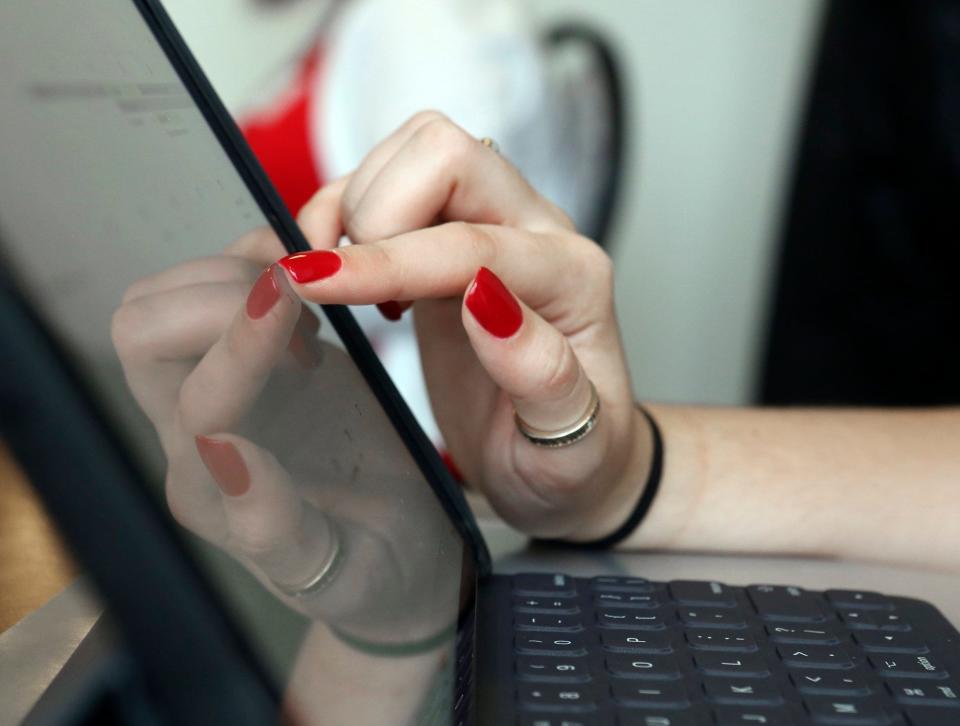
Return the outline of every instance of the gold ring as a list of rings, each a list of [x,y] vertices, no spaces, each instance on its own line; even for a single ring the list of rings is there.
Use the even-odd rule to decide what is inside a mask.
[[[582,439],[592,431],[596,425],[600,408],[600,400],[594,385],[590,381],[590,401],[584,414],[571,424],[558,430],[549,431],[531,426],[524,421],[515,410],[514,415],[516,425],[521,434],[529,441],[538,446],[553,448],[558,448],[570,445]]]
[[[500,153],[500,148],[497,142],[493,139],[489,137],[484,137],[480,139],[480,143],[493,151],[498,154]]]

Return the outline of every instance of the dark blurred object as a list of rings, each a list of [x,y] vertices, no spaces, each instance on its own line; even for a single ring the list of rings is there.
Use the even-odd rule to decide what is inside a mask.
[[[960,402],[960,155],[960,3],[947,0],[902,0],[898,2],[835,0],[828,7],[787,214],[760,400],[772,404],[822,404],[924,405]]]

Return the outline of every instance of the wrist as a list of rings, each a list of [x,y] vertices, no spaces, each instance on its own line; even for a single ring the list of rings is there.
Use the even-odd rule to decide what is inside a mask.
[[[655,431],[656,423],[638,406],[633,406],[626,458],[619,472],[615,475],[613,484],[592,511],[584,524],[566,539],[570,542],[586,546],[606,547],[614,545],[630,536],[632,530],[643,518],[659,483],[662,466],[662,442]]]

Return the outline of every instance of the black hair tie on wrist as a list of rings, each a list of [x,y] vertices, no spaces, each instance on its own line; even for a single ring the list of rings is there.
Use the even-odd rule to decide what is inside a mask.
[[[638,408],[650,425],[653,442],[651,464],[646,483],[638,502],[625,522],[611,534],[596,540],[580,541],[558,540],[538,540],[538,543],[553,546],[563,546],[590,549],[608,549],[628,538],[642,522],[650,508],[658,490],[662,474],[664,453],[661,432],[652,415],[642,406],[637,404]]]

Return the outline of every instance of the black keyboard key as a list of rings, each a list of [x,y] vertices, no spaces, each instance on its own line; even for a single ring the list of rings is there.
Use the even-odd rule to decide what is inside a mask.
[[[645,710],[622,709],[617,712],[617,726],[699,726],[701,722],[693,713],[653,711]]]
[[[513,611],[518,612],[544,613],[563,614],[575,614],[580,612],[577,601],[571,598],[529,597],[513,597]]]
[[[596,591],[611,592],[620,592],[649,593],[655,591],[655,586],[647,580],[642,578],[611,576],[601,576],[592,578],[591,584],[592,589]]]
[[[711,675],[748,677],[757,678],[769,676],[769,669],[765,661],[757,654],[734,654],[703,652],[696,652],[693,656],[697,667],[705,673]]]
[[[524,596],[565,597],[572,597],[576,595],[576,588],[575,581],[567,575],[559,574],[527,573],[515,574],[512,579],[514,592]]]
[[[592,716],[588,715],[573,715],[550,717],[543,715],[537,715],[535,716],[526,716],[521,719],[520,726],[599,726],[599,722]]]
[[[939,659],[931,655],[891,655],[870,655],[869,659],[872,665],[885,677],[927,679],[944,679],[948,677],[948,672],[941,667]]]
[[[649,594],[618,592],[600,592],[595,594],[594,599],[594,605],[601,607],[649,609],[660,607],[661,602],[656,595]]]
[[[823,670],[805,670],[791,673],[791,679],[799,691],[806,694],[843,696],[848,697],[869,695],[873,690],[865,677],[858,672],[850,672]]]
[[[553,656],[518,656],[516,663],[517,675],[523,680],[546,682],[580,683],[591,681],[591,676],[587,660],[583,658],[560,658]]]
[[[796,726],[787,709],[779,708],[745,706],[718,706],[714,711],[714,723],[718,726]]]
[[[708,677],[703,679],[702,685],[708,698],[715,703],[741,705],[777,705],[783,702],[782,695],[773,682],[768,679],[748,679],[712,678]]]
[[[518,688],[518,699],[524,708],[557,712],[587,712],[597,710],[592,690],[588,687],[573,685],[533,684],[521,684]]]
[[[638,653],[667,653],[672,652],[671,639],[666,633],[651,631],[638,631],[609,629],[600,631],[601,643],[604,649],[613,652]]]
[[[938,683],[908,682],[904,680],[887,680],[886,686],[898,703],[909,705],[924,705],[945,707],[957,709],[954,713],[954,718],[960,723],[960,687],[953,683]]]
[[[514,615],[514,625],[517,630],[569,632],[577,632],[583,629],[582,623],[578,615],[537,614],[518,613]]]
[[[824,627],[796,625],[794,626],[769,624],[764,627],[772,642],[790,644],[831,645],[840,644],[841,638],[832,630]]]
[[[596,620],[601,627],[607,628],[661,630],[665,629],[666,625],[663,615],[659,612],[639,611],[630,611],[618,608],[599,608],[596,612]]]
[[[777,647],[778,655],[790,668],[850,669],[855,665],[849,653],[844,649],[830,646],[802,645],[790,646],[782,645]]]
[[[732,630],[704,629],[706,630],[688,630],[685,634],[686,639],[692,649],[722,652],[754,652],[758,650],[755,640],[747,632]]]
[[[888,610],[893,610],[895,606],[887,597],[874,592],[849,590],[841,590],[833,589],[825,591],[825,596],[832,606],[839,609]]]
[[[536,655],[578,656],[586,654],[586,646],[582,635],[576,634],[559,635],[555,634],[527,632],[518,632],[515,636],[515,649],[521,654]]]
[[[671,655],[646,654],[642,655],[614,654],[605,655],[605,663],[607,671],[615,676],[640,678],[658,680],[670,680],[679,679],[681,675],[676,659]]]
[[[905,622],[900,614],[896,612],[889,612],[858,610],[838,611],[841,618],[848,628],[858,630],[907,631],[911,630],[909,623]]]
[[[892,653],[921,654],[929,652],[929,648],[920,640],[910,633],[863,630],[859,630],[854,633],[854,638],[864,651],[871,653]]]
[[[747,593],[758,615],[764,620],[805,623],[824,622],[827,618],[818,598],[813,594],[798,587],[788,586],[755,585],[747,588]]]
[[[732,589],[718,582],[692,581],[673,581],[668,584],[668,589],[673,600],[684,606],[733,608],[737,606],[736,597]]]
[[[921,707],[909,707],[905,709],[905,715],[910,726],[956,726],[958,713],[955,709],[947,707],[945,708],[941,707],[919,706]]]
[[[655,709],[664,708],[683,708],[689,706],[690,702],[685,685],[681,682],[656,682],[640,681],[632,679],[613,679],[611,683],[613,698],[619,703],[631,707]]]
[[[889,716],[880,704],[871,699],[863,699],[841,698],[822,696],[806,696],[803,703],[812,717],[815,723],[842,726],[884,726],[890,722]]]
[[[685,607],[678,610],[677,615],[683,625],[692,628],[708,628],[741,629],[746,627],[746,622],[739,612],[726,609]]]

